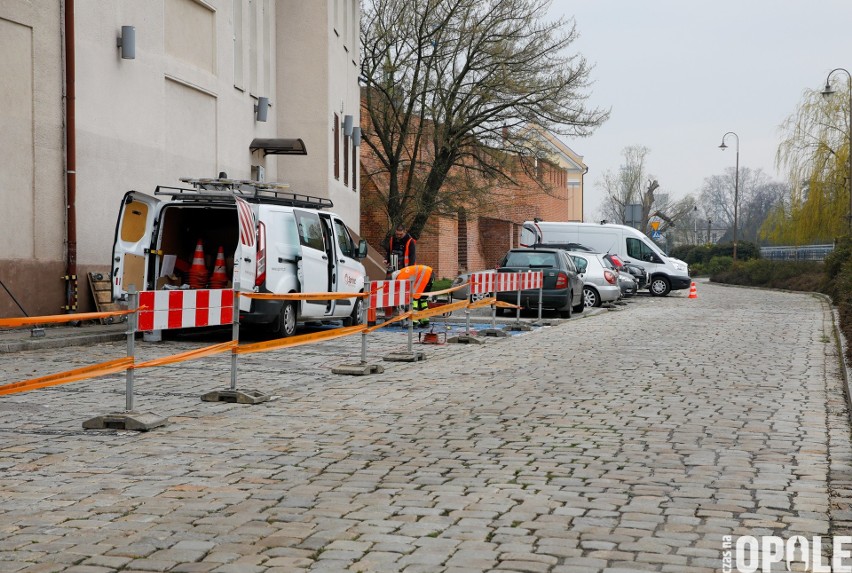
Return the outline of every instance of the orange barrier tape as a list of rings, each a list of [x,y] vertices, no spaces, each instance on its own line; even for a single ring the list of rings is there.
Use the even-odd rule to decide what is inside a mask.
[[[389,320],[384,321],[383,323],[368,327],[364,330],[369,333],[394,323],[399,322],[408,318],[412,316],[412,311],[407,311]]]
[[[523,307],[510,303],[502,301],[496,301],[493,305],[499,308],[503,308],[518,309]]]
[[[469,304],[467,300],[463,300],[456,303],[438,306],[436,307],[421,311],[414,312],[412,315],[412,319],[416,320],[435,316],[461,309],[466,308]]]
[[[460,285],[446,289],[438,291],[429,292],[423,293],[420,296],[422,297],[439,295],[451,293],[461,289],[469,285],[469,283],[467,282]]]
[[[4,395],[73,382],[123,371],[133,366],[133,357],[125,357],[73,370],[24,381],[7,384],[0,387],[0,395]]]
[[[336,300],[356,298],[366,298],[370,296],[370,292],[358,293],[329,293],[289,293],[283,294],[261,293],[243,293],[242,296],[253,299],[264,300]]]
[[[165,357],[155,359],[134,365],[133,368],[138,369],[165,365],[174,364],[181,362],[205,357],[221,353],[237,347],[238,343],[234,340],[219,344],[205,347]]]
[[[130,314],[137,311],[131,310],[126,310],[122,311],[98,312],[45,316],[37,317],[21,317],[0,319],[0,327],[18,327],[42,324],[51,324],[78,321],[97,319]]]
[[[364,325],[356,325],[356,326],[336,328],[326,331],[291,337],[256,343],[248,344],[237,347],[236,354],[244,354],[267,351],[282,348],[298,346],[314,342],[334,339],[365,331]]]
[[[475,309],[484,307],[489,306],[497,302],[496,297],[491,297],[483,299],[478,301],[471,303],[468,308]]]

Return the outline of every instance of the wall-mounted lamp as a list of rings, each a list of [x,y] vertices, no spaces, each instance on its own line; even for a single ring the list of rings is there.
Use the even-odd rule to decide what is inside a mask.
[[[348,137],[352,135],[353,125],[353,119],[354,119],[352,115],[344,115],[343,131],[344,135]]]
[[[361,127],[354,127],[352,131],[352,142],[354,147],[360,146],[361,140]]]
[[[269,97],[258,97],[257,102],[254,108],[256,113],[256,120],[259,122],[267,122],[267,117],[269,105]]]
[[[121,34],[117,39],[117,46],[121,51],[121,59],[135,59],[135,26],[121,26]]]

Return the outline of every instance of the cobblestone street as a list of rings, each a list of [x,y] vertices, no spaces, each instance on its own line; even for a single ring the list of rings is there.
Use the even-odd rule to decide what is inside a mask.
[[[811,295],[699,284],[699,299],[687,299],[685,290],[663,299],[640,296],[625,306],[508,338],[488,338],[483,345],[417,345],[428,357],[416,363],[382,363],[385,373],[359,377],[331,374],[332,367],[360,359],[360,336],[239,358],[239,387],[269,393],[274,399],[255,406],[201,402],[199,395],[229,384],[229,354],[136,372],[136,409],[168,418],[168,424],[145,433],[82,429],[83,420],[125,408],[123,374],[0,397],[0,572],[85,572],[140,571],[271,573],[294,571],[444,573],[499,571],[574,573],[657,571],[701,573],[722,570],[722,536],[850,535],[852,528],[852,453],[843,379],[828,302]],[[12,382],[124,356],[125,343],[114,343],[0,354],[0,383]],[[405,334],[378,331],[368,337],[371,361],[405,347]],[[198,342],[139,343],[142,360],[188,350]]]

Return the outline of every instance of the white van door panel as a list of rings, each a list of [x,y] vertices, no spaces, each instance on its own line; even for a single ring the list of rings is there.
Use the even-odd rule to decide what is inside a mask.
[[[295,209],[294,213],[296,220],[298,233],[301,249],[301,260],[299,264],[299,271],[300,291],[306,293],[327,292],[329,261],[323,236],[322,225],[319,214]],[[309,318],[320,318],[326,315],[327,301],[301,301],[301,316]]]
[[[336,292],[357,294],[364,289],[364,275],[363,266],[356,257],[357,247],[352,239],[346,226],[339,218],[333,216],[332,221],[335,244],[336,262],[337,269],[336,273],[337,277]],[[356,299],[337,300],[334,316],[343,317],[349,316],[352,312]]]
[[[233,273],[234,281],[239,281],[240,292],[250,292],[254,289],[258,263],[257,258],[257,219],[251,204],[240,198],[235,198],[236,204],[239,229],[239,239],[234,256],[234,268]],[[244,297],[240,297],[239,311],[249,312],[251,306],[251,299]]]
[[[116,227],[112,263],[112,299],[120,298],[132,284],[137,291],[146,290],[149,279],[148,255],[152,248],[155,226],[164,202],[154,197],[135,191],[130,191],[125,194],[122,200]]]
[[[298,266],[301,259],[301,250],[296,222],[292,209],[274,206],[270,207],[262,206],[262,214],[261,219],[266,223],[267,256],[266,260],[267,270],[266,286],[269,291],[278,294],[299,291],[299,283],[297,278]]]

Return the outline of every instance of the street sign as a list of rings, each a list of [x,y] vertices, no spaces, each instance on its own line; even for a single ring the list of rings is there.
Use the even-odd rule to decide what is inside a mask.
[[[655,230],[652,233],[651,238],[655,240],[661,239],[662,237],[661,233],[659,231]]]
[[[651,228],[656,232],[658,229],[660,225],[660,222],[658,221],[651,221],[650,224]]]

